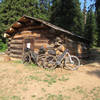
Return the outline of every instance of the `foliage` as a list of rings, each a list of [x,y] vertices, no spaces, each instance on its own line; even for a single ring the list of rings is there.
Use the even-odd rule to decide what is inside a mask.
[[[84,37],[87,39],[89,39],[91,41],[90,45],[91,47],[96,46],[97,46],[97,29],[96,20],[95,13],[91,10],[93,9],[90,9],[87,14],[87,19],[85,27]]]
[[[92,13],[90,10],[87,14],[87,23],[85,26],[84,21],[84,17],[83,13],[80,8],[80,5],[79,0],[0,0],[0,50],[3,51],[8,47],[5,45],[6,41],[3,37],[3,33],[16,21],[21,17],[24,15],[27,15],[33,17],[40,18],[44,20],[49,21],[54,24],[64,28],[78,35],[86,37],[86,38],[91,40],[91,46],[100,46],[100,11],[100,0],[95,0],[96,4],[96,7],[97,17],[92,10]],[[96,22],[97,20],[97,24]]]
[[[96,8],[97,16],[97,20],[98,32],[98,45],[100,48],[100,0],[96,0]]]
[[[1,49],[2,49],[4,44],[2,44],[6,42],[4,42],[5,39],[3,38],[3,34],[11,25],[12,24],[16,21],[21,17],[24,15],[32,16],[33,18],[33,16],[39,18],[43,19],[44,20],[49,20],[50,6],[50,4],[51,0],[12,0],[14,1],[10,0],[2,0],[0,3],[0,38],[2,41],[2,43],[0,42]]]
[[[79,34],[77,35],[82,35],[84,28],[83,21],[82,12],[81,12],[79,0],[63,0],[65,1],[61,0],[54,0],[53,3],[52,9],[51,10],[52,12],[51,17],[51,21],[52,23],[62,27],[71,31],[74,33]]]

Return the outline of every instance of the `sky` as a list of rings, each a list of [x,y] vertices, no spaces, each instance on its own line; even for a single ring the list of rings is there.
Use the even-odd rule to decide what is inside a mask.
[[[91,0],[87,0],[87,7],[89,7],[89,5],[95,3],[92,1],[91,3]],[[84,0],[80,0],[81,5],[81,9],[83,9],[84,5]],[[88,8],[87,9],[88,11]]]

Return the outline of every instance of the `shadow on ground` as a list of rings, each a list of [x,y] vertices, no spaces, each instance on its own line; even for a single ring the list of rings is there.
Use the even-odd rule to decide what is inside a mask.
[[[96,64],[100,65],[100,48],[96,48],[94,49],[90,49],[89,58],[82,59],[82,63],[83,65],[96,63]],[[93,67],[92,65],[91,67]]]
[[[88,71],[87,74],[92,75],[94,75],[100,78],[100,70],[95,70],[93,71]]]

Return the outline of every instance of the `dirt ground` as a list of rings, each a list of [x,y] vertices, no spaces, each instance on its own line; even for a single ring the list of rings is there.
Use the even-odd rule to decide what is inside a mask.
[[[4,58],[1,54],[0,57],[0,100],[100,100],[100,49],[97,49],[92,52],[95,52],[95,55],[92,56],[93,58],[85,63],[84,65],[81,65],[79,69],[75,71],[65,70],[66,69],[57,68],[57,69],[52,71],[46,70],[45,70],[34,65],[31,65],[25,66],[20,62],[22,61],[12,61],[6,62],[5,63]]]

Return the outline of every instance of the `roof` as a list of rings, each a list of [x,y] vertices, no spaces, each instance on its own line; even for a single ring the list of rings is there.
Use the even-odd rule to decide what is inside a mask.
[[[85,38],[75,34],[69,31],[57,26],[43,20],[36,18],[24,15],[24,16],[20,18],[17,22],[21,22],[20,21],[23,17],[23,20],[29,19],[40,22],[41,23],[45,25],[58,31],[60,31],[67,34],[72,36],[73,37],[80,38],[78,39],[85,41],[83,42],[88,42],[89,44],[89,40],[85,39]],[[14,29],[15,22],[5,33],[9,35],[10,37],[10,34],[14,32],[13,27]]]

